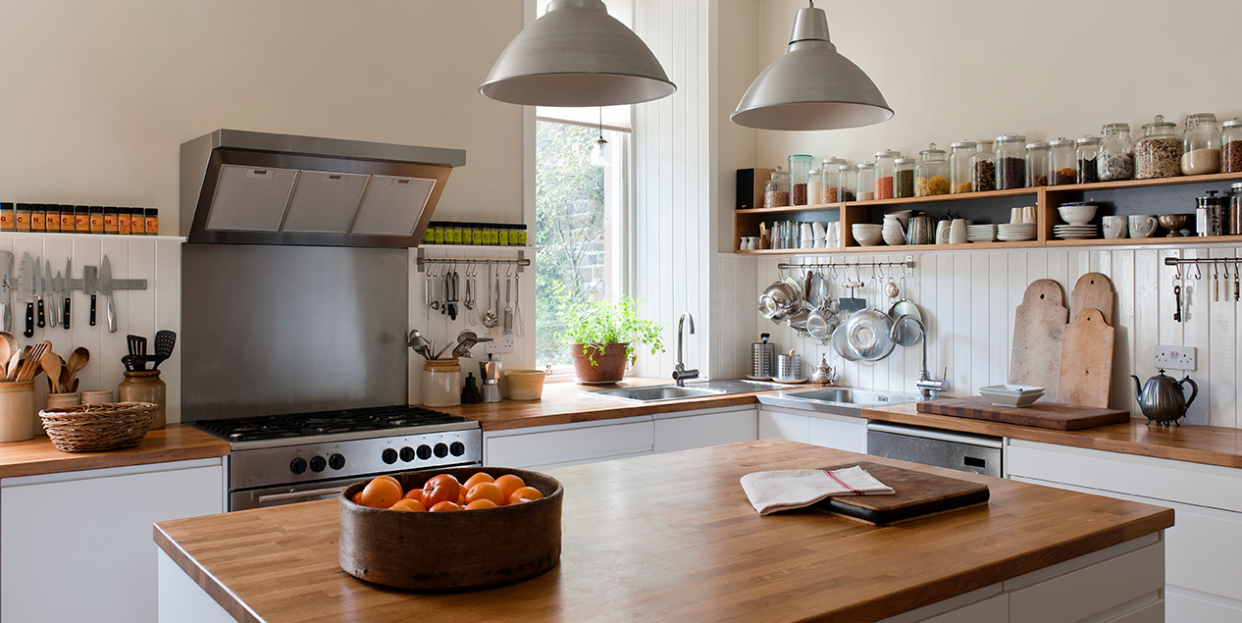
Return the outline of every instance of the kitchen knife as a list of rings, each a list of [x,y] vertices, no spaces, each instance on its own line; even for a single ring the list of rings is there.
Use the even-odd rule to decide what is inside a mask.
[[[44,281],[42,277],[42,265],[36,258],[34,261],[34,270],[33,287],[34,293],[37,303],[37,326],[41,328],[45,327],[44,288]]]
[[[53,325],[61,321],[62,314],[61,307],[66,286],[62,273],[58,271],[57,276],[53,282],[53,306],[56,310],[53,316]]]
[[[84,292],[90,294],[90,305],[89,322],[90,326],[96,326],[96,294],[98,290],[98,268],[94,266],[86,266],[84,269]]]
[[[18,278],[18,294],[26,299],[25,329],[23,335],[28,338],[33,337],[34,331],[34,306],[33,261],[28,252],[24,253],[20,264]]]
[[[72,289],[69,283],[72,279],[71,258],[66,260],[66,266],[64,276],[64,281],[62,282],[63,290],[63,326],[66,330],[70,329],[70,319],[71,315],[70,310],[71,295]]]
[[[15,278],[13,272],[13,261],[14,257],[11,252],[3,251],[0,255],[0,315],[3,331],[12,332],[12,315],[11,310],[13,282]]]
[[[102,292],[106,298],[106,313],[108,329],[109,332],[117,332],[116,314],[113,297],[113,285],[109,258],[105,255],[103,259],[100,276],[100,287]]]
[[[57,298],[56,291],[58,287],[56,280],[52,277],[50,260],[45,260],[44,298],[47,302],[48,312],[48,326],[55,327],[57,323]],[[51,288],[47,287],[47,281],[51,281]],[[48,295],[49,289],[52,294]]]

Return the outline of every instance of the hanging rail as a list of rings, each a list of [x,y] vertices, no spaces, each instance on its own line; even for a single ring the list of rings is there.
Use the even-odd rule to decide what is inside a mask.
[[[426,265],[433,264],[478,265],[515,265],[519,273],[524,272],[524,267],[531,265],[531,260],[524,257],[524,251],[518,250],[516,259],[485,259],[463,258],[431,258],[425,257],[425,252],[421,248],[417,250],[416,263],[418,272],[424,272]]]
[[[1164,258],[1164,264],[1168,266],[1177,266],[1185,264],[1197,264],[1210,265],[1215,264],[1219,265],[1226,264],[1232,264],[1236,267],[1242,262],[1242,258],[1236,257],[1179,258],[1175,257],[1168,257]]]
[[[903,267],[912,271],[916,265],[912,255],[906,255],[904,261],[878,262],[849,262],[844,260],[835,262],[830,260],[826,261],[818,259],[801,261],[796,263],[791,262],[787,257],[786,261],[778,264],[778,269],[783,270],[796,268],[833,267]]]

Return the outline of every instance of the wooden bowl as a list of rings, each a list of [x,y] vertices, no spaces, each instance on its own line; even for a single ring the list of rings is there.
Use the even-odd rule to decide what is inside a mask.
[[[434,475],[448,473],[462,482],[481,470],[495,477],[512,473],[545,495],[542,499],[516,505],[467,511],[429,513],[374,509],[353,503],[350,498],[367,485],[365,481],[347,487],[340,500],[339,566],[346,572],[365,581],[413,591],[436,592],[469,590],[514,583],[540,575],[558,564],[561,548],[561,513],[563,489],[557,479],[532,471],[498,467],[466,467],[404,473],[396,476],[405,491],[421,486]]]

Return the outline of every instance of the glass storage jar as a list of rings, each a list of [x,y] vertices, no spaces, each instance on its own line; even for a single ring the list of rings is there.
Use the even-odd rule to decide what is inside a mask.
[[[1046,186],[1048,182],[1049,166],[1049,143],[1041,141],[1036,141],[1026,144],[1026,153],[1025,166],[1027,174],[1027,187],[1035,187]]]
[[[1221,172],[1231,173],[1242,172],[1242,118],[1234,118],[1223,123],[1221,142]]]
[[[1130,127],[1128,123],[1111,123],[1103,126],[1102,131],[1103,137],[1100,144],[1099,153],[1097,157],[1097,172],[1099,181],[1131,180],[1134,176],[1134,152],[1133,145],[1130,135]]]
[[[1008,134],[996,139],[996,149],[995,160],[997,188],[1002,190],[1026,187],[1026,158],[1025,145],[1026,137],[1022,135]]]
[[[875,164],[870,162],[856,164],[855,193],[857,201],[865,201],[874,199],[875,171]]]
[[[973,182],[972,159],[977,146],[977,142],[964,140],[951,144],[951,149],[949,157],[950,163],[950,172],[951,192],[955,194],[973,192]]]
[[[1098,161],[1101,142],[1100,138],[1089,135],[1076,140],[1077,184],[1099,182],[1098,169]]]
[[[1216,173],[1221,170],[1221,135],[1215,115],[1211,113],[1189,115],[1183,137],[1183,154],[1181,158],[1181,172],[1185,175],[1198,175]]]
[[[822,174],[822,196],[819,203],[835,203],[842,200],[840,197],[840,179],[839,166],[849,164],[846,160],[834,156],[828,159],[823,159],[821,168]]]
[[[770,174],[770,179],[765,185],[765,195],[764,208],[771,208],[786,207],[790,205],[790,194],[787,175],[778,168]]]
[[[790,176],[790,205],[808,205],[807,184],[809,180],[809,172],[814,159],[809,155],[790,155],[788,159]]]
[[[1077,183],[1077,169],[1075,140],[1061,137],[1049,142],[1049,151],[1048,160],[1049,164],[1048,185],[1065,185]]]
[[[936,144],[931,143],[927,149],[920,152],[920,162],[916,165],[915,174],[915,196],[930,196],[944,194],[948,194],[950,190],[950,180],[949,164],[946,158],[946,152],[937,148]]]
[[[993,150],[993,141],[980,141],[975,154],[971,158],[971,164],[973,176],[973,189],[976,193],[996,190],[996,156]]]
[[[807,194],[808,204],[816,204],[823,203],[822,199],[823,195],[822,188],[822,174],[821,169],[814,167],[808,171]]]
[[[894,184],[895,160],[901,156],[900,152],[886,149],[875,154],[875,199],[888,199],[894,197]]]
[[[894,183],[894,196],[898,198],[907,198],[914,197],[914,184],[915,158],[902,157],[895,160]]]
[[[1230,202],[1227,216],[1228,224],[1227,233],[1230,235],[1237,235],[1242,234],[1242,182],[1236,182],[1231,185]]]
[[[1165,121],[1163,115],[1157,115],[1152,123],[1143,125],[1144,136],[1136,141],[1134,148],[1135,172],[1135,179],[1150,179],[1176,176],[1180,174],[1180,160],[1182,153],[1182,141],[1175,133],[1176,124]]]
[[[839,201],[854,201],[857,199],[855,192],[857,185],[857,170],[855,165],[847,164],[842,164],[838,166],[838,178],[840,194]]]

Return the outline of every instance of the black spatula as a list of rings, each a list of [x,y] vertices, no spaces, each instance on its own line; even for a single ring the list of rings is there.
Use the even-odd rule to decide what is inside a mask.
[[[154,351],[155,353],[153,370],[158,368],[160,364],[171,356],[176,342],[176,333],[166,330],[162,330],[157,332],[155,336]]]

